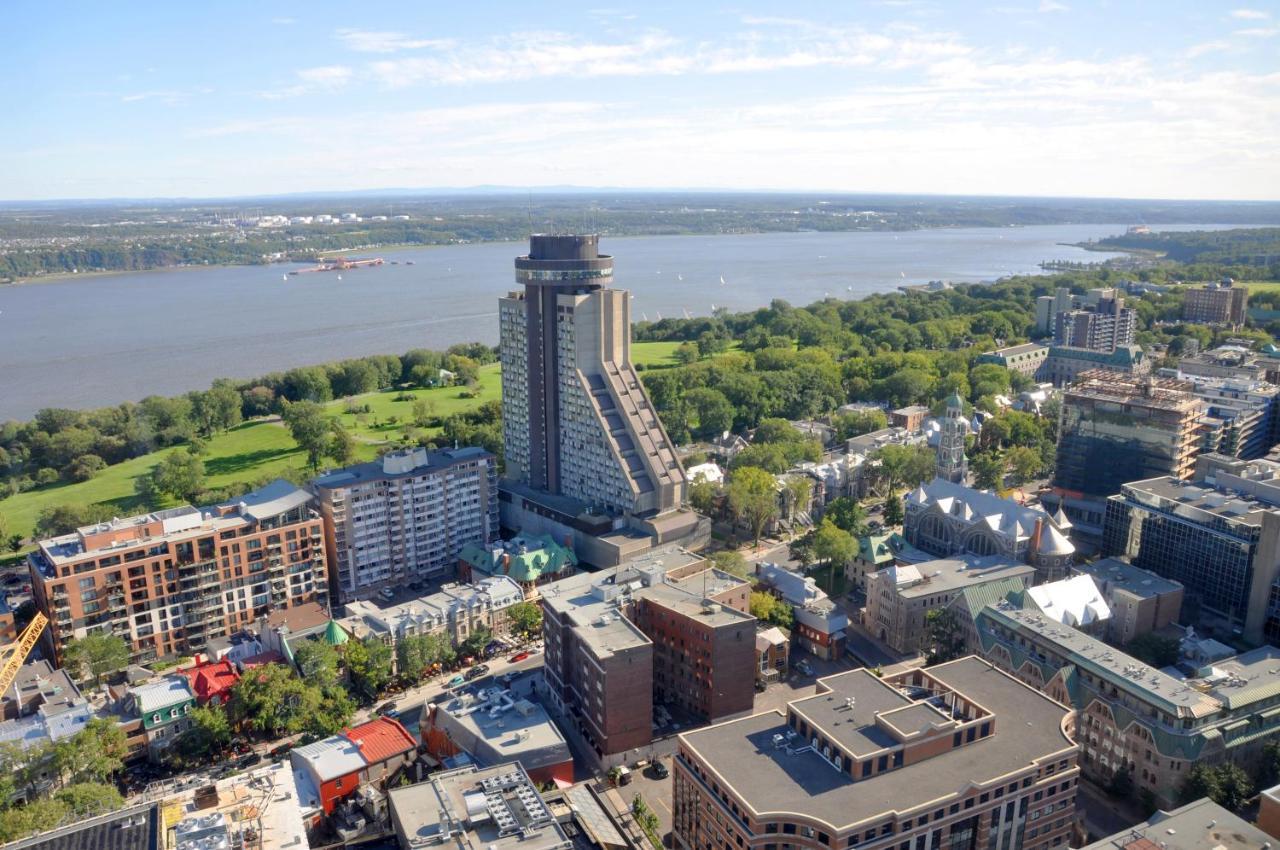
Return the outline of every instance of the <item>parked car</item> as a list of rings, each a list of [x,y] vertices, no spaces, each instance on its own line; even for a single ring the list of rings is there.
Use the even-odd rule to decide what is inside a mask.
[[[269,754],[274,761],[285,756],[293,748],[293,744],[287,742],[277,746],[271,750]]]
[[[798,672],[805,676],[811,676],[815,674],[810,664],[805,660],[800,660],[795,666]]]
[[[378,596],[387,601],[392,601],[395,597],[395,591],[390,588],[384,588],[378,592]]]
[[[446,687],[450,689],[458,688],[466,683],[467,679],[464,675],[455,675],[446,683]]]
[[[654,778],[659,779],[667,779],[670,775],[670,771],[660,759],[655,759],[651,768],[651,772]]]
[[[389,701],[378,707],[375,711],[375,715],[380,716],[394,717],[398,716],[397,703],[394,701]]]
[[[240,757],[235,762],[235,766],[240,769],[244,769],[259,764],[262,760],[262,756],[256,752],[252,752],[248,754]]]
[[[508,671],[499,677],[499,681],[506,685],[510,685],[516,678],[519,675],[517,671]]]
[[[530,653],[527,651],[521,651],[510,657],[509,663],[517,663],[525,660],[530,657]]]
[[[476,679],[485,675],[489,672],[489,666],[482,664],[474,666],[466,672],[465,679],[469,681]]]

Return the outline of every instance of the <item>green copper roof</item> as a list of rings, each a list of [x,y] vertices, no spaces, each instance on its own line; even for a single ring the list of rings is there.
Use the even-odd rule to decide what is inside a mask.
[[[336,646],[344,644],[349,641],[349,636],[335,620],[330,619],[323,635],[323,640],[331,646]]]
[[[466,546],[459,554],[459,559],[471,566],[473,570],[489,575],[505,575],[520,583],[534,583],[544,575],[560,573],[568,567],[577,565],[577,559],[572,549],[558,543],[549,535],[519,537],[514,542],[523,543],[525,551],[502,551],[497,548],[489,549],[473,544]]]
[[[947,398],[946,402],[947,408],[957,408],[963,410],[965,404],[963,399],[957,391]]]
[[[865,536],[859,539],[860,558],[867,563],[886,564],[893,562],[897,553],[901,551],[909,545],[905,539],[897,531],[884,534],[874,534]]]

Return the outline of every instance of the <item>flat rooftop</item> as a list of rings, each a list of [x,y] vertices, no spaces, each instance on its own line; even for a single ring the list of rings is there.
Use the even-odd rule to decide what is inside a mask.
[[[1076,565],[1072,568],[1077,572],[1091,576],[1101,586],[1104,582],[1112,587],[1121,589],[1140,597],[1146,597],[1173,592],[1183,587],[1180,583],[1115,558],[1105,558],[1094,562]]]
[[[1012,561],[1002,556],[959,556],[926,561],[903,567],[894,568],[899,576],[906,576],[910,580],[898,586],[898,594],[905,598],[911,598],[955,591],[979,584],[1002,579],[1034,575],[1034,567]],[[909,578],[916,574],[919,578]]]
[[[1216,518],[1231,523],[1261,527],[1263,513],[1278,510],[1273,506],[1245,494],[1232,495],[1207,484],[1184,482],[1170,475],[1123,484],[1121,498],[1126,493],[1132,493],[1138,500],[1195,522],[1206,523]]]
[[[1151,702],[1162,705],[1174,715],[1202,717],[1221,710],[1219,701],[1193,688],[1186,682],[1173,677],[1073,627],[1064,625],[1036,611],[1016,608],[1006,601],[997,605],[984,608],[977,617],[989,617],[1010,629],[1026,629],[1054,646],[1073,663],[1096,675],[1100,675]]]
[[[1030,342],[996,349],[985,353],[989,355],[994,355],[1006,357],[1035,352],[1042,350],[1047,354],[1048,350],[1048,346],[1040,343]]]
[[[412,846],[438,844],[466,850],[559,850],[570,846],[571,842],[557,822],[520,765],[513,762],[485,769],[472,766],[434,774],[427,781],[391,790],[388,795],[394,828]]]
[[[392,480],[420,475],[445,469],[458,464],[484,458],[493,458],[492,454],[480,447],[465,447],[457,449],[444,449],[436,451],[423,450],[395,453],[380,459],[342,468],[316,477],[312,483],[319,488],[330,489],[350,487],[373,481]]]
[[[1075,383],[1065,390],[1065,396],[1070,397],[1106,401],[1189,415],[1203,411],[1204,403],[1192,393],[1190,384],[1183,381],[1129,375],[1103,370],[1089,370],[1078,375]]]
[[[997,716],[994,734],[931,758],[855,782],[813,751],[790,753],[773,745],[773,736],[788,731],[783,712],[765,713],[682,734],[680,740],[710,766],[719,783],[733,788],[757,815],[785,816],[795,812],[823,821],[836,832],[873,819],[932,806],[935,802],[965,791],[972,784],[993,782],[1011,772],[1031,766],[1037,760],[1075,749],[1062,728],[1069,709],[974,656],[929,668],[927,672],[944,685],[975,700]],[[853,693],[857,701],[854,713],[871,712],[872,706],[905,707],[912,703],[905,695],[884,693],[894,690],[864,670],[820,680],[839,691]],[[914,709],[888,718],[909,727],[923,723],[929,717]],[[809,698],[799,701],[808,712],[820,715],[827,711]],[[845,734],[832,724],[824,731]],[[838,696],[832,705],[845,705]]]
[[[709,567],[681,579],[668,578],[668,584],[690,594],[700,597],[711,597],[746,583],[746,580],[722,571]]]
[[[436,709],[448,718],[440,718],[441,724],[454,726],[489,750],[478,754],[487,763],[517,760],[528,770],[572,758],[567,743],[559,729],[541,706],[526,699],[516,697],[507,689],[486,699],[468,696],[457,696],[438,705]],[[454,734],[454,742],[470,752],[469,741]]]
[[[1272,837],[1257,827],[1206,798],[1191,803],[1169,812],[1158,812],[1148,820],[1085,847],[1081,850],[1196,850],[1260,850],[1273,842]]]
[[[923,715],[912,717],[902,714],[918,706],[934,713],[939,723],[949,721],[946,716],[925,704],[915,702],[865,669],[860,669],[822,679],[822,684],[832,688],[831,692],[818,694],[789,703],[791,710],[814,726],[825,730],[831,738],[861,759],[900,742],[877,725],[876,715],[886,715],[897,720],[891,725],[900,730],[906,726],[919,725]],[[857,701],[853,711],[847,709],[846,700],[852,697]]]

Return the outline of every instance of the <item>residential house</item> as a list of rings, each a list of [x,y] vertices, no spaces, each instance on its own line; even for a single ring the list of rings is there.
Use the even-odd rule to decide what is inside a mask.
[[[314,815],[332,813],[336,804],[368,783],[386,791],[388,781],[403,767],[414,760],[418,743],[397,719],[380,717],[346,730],[342,733],[290,750],[290,757],[301,803]]]

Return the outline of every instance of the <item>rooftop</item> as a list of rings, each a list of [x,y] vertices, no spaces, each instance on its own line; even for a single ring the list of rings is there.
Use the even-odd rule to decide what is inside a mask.
[[[1229,524],[1261,526],[1263,514],[1275,511],[1276,507],[1247,494],[1224,491],[1204,483],[1185,482],[1169,475],[1122,484],[1122,494],[1111,498],[1124,498],[1129,495],[1143,503],[1169,512],[1193,522],[1205,523],[1217,518]]]
[[[1105,590],[1109,587],[1119,589],[1141,597],[1153,596],[1172,592],[1182,588],[1181,583],[1160,576],[1154,573],[1115,558],[1105,558],[1094,562],[1075,565],[1075,571],[1092,577],[1097,584]]]
[[[995,533],[1029,539],[1034,534],[1037,522],[1053,525],[1053,519],[1040,507],[1021,504],[1013,499],[1002,497],[992,492],[935,477],[930,483],[919,486],[908,494],[904,501],[908,510],[913,506],[931,507],[935,505],[944,513],[975,522],[985,522]]]
[[[1037,611],[1019,609],[1006,601],[984,609],[976,615],[980,640],[983,634],[982,618],[989,618],[1011,629],[1025,629],[1051,643],[1073,663],[1091,673],[1100,676],[1147,701],[1156,703],[1178,717],[1202,717],[1218,712],[1222,706],[1218,700],[1201,692],[1190,685],[1134,658],[1073,627],[1064,625]]]
[[[486,764],[503,763],[517,759],[527,771],[547,765],[569,760],[573,757],[562,733],[541,706],[529,700],[515,697],[509,690],[495,688],[485,699],[463,694],[436,705],[437,725],[448,730],[454,743]]]
[[[339,489],[375,481],[392,480],[408,476],[417,476],[441,470],[459,464],[480,459],[494,459],[493,455],[481,447],[464,447],[464,448],[433,451],[419,448],[402,452],[391,453],[377,460],[345,467],[316,477],[312,482],[319,489]]]
[[[217,835],[217,815],[231,846],[255,846],[262,850],[280,850],[307,847],[306,832],[293,772],[286,762],[268,765],[218,781],[213,787],[216,793],[208,793],[209,786],[194,786],[167,797],[160,802],[164,827],[186,832],[190,839],[184,842],[180,836],[173,850],[201,850],[196,840],[202,835]],[[249,845],[250,832],[258,836],[260,845]]]
[[[139,711],[144,714],[156,711],[194,699],[194,695],[186,679],[179,676],[167,676],[156,681],[136,686],[130,690],[137,702]]]
[[[1089,370],[1079,374],[1076,380],[1065,392],[1065,400],[1084,398],[1136,406],[1188,415],[1202,412],[1204,405],[1190,390],[1188,382],[1144,376],[1132,376],[1104,370]]]
[[[117,518],[80,528],[73,532],[39,541],[39,551],[31,556],[47,576],[48,568],[96,554],[182,540],[246,526],[305,507],[312,500],[310,494],[288,481],[279,479],[234,501],[198,509],[189,505],[123,518]]]
[[[159,850],[162,846],[160,806],[152,802],[92,818],[78,821],[66,826],[6,845],[6,850]]]
[[[470,766],[434,774],[425,782],[393,789],[388,794],[394,829],[408,848],[445,845],[465,850],[562,850],[572,844],[554,818],[522,767],[516,762],[484,769]]]
[[[951,592],[978,584],[1008,578],[1034,575],[1036,569],[1025,564],[1010,561],[1001,556],[981,556],[963,555],[950,558],[935,559],[907,566],[889,567],[888,577],[894,579],[899,596],[906,598]]]
[[[1270,835],[1206,798],[1191,803],[1169,812],[1158,812],[1148,820],[1084,847],[1082,850],[1111,850],[1116,847],[1125,850],[1260,850],[1273,843]]]
[[[344,607],[345,615],[341,625],[358,636],[368,633],[397,635],[443,624],[456,616],[465,616],[467,612],[490,609],[499,610],[524,599],[524,593],[515,579],[506,575],[480,577],[472,584],[448,583],[437,592],[404,603],[383,607],[373,600],[361,600],[349,603]]]
[[[1040,351],[1047,351],[1049,347],[1040,343],[1029,342],[997,349],[983,354],[985,355],[994,355],[1004,357],[1008,357]]]
[[[1027,589],[1026,594],[1045,615],[1064,625],[1080,627],[1110,619],[1111,610],[1094,581],[1089,575],[1076,575],[1069,578],[1046,583]]]
[[[967,790],[972,785],[994,782],[1041,759],[1075,749],[1062,727],[1069,709],[973,656],[928,668],[928,674],[955,691],[968,696],[1001,719],[994,733],[977,741],[856,782],[810,749],[790,750],[774,745],[774,736],[788,731],[782,712],[764,713],[681,734],[681,741],[709,765],[720,783],[731,787],[757,815],[798,813],[825,822],[835,831],[894,813],[906,813]],[[947,716],[901,693],[865,671],[853,671],[820,681],[833,687],[833,693],[798,701],[806,714],[824,724],[825,734],[842,736],[861,750],[882,745],[889,734],[859,721],[835,726],[837,713],[842,720],[845,693],[857,700],[851,711],[856,719],[880,710],[889,723],[907,734],[934,722],[949,723]]]

